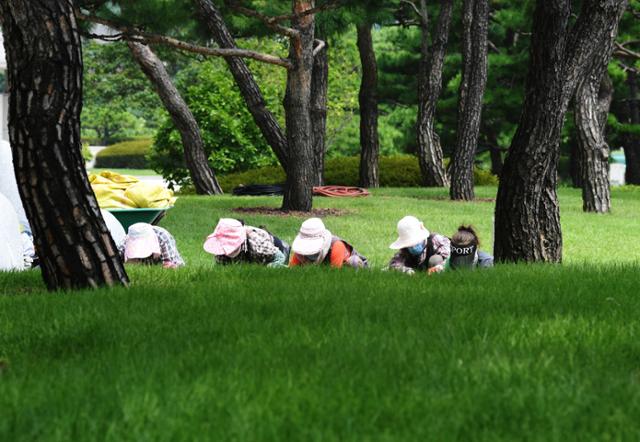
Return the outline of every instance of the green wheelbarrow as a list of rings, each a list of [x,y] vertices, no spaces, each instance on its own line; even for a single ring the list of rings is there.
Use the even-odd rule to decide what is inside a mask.
[[[125,209],[105,209],[113,214],[116,219],[121,223],[126,232],[130,225],[141,222],[155,225],[165,216],[167,211],[173,207],[167,207],[165,208],[147,208]]]

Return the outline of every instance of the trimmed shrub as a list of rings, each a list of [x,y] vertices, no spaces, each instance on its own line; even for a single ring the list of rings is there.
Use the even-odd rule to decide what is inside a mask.
[[[420,172],[418,163],[415,157],[408,155],[379,157],[381,187],[420,187]],[[282,184],[287,179],[284,172],[280,166],[268,166],[239,173],[229,174],[220,178],[219,182],[225,192],[230,192],[236,187],[242,184]],[[359,157],[341,157],[327,160],[325,166],[325,181],[327,185],[338,185],[357,186],[359,179]],[[476,167],[474,171],[474,181],[476,185],[496,185],[498,181],[497,177],[488,171]]]
[[[129,141],[115,144],[106,148],[98,153],[96,157],[95,168],[120,168],[143,169],[149,168],[147,157],[151,149],[152,139],[141,139],[139,140]]]

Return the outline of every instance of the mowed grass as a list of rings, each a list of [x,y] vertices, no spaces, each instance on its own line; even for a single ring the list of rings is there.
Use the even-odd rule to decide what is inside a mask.
[[[484,440],[637,440],[640,436],[640,314],[638,261],[640,257],[640,192],[629,189],[614,190],[614,213],[604,216],[582,214],[579,192],[561,189],[562,218],[565,235],[565,265],[508,265],[489,270],[414,277],[380,271],[392,253],[386,247],[394,238],[397,219],[409,213],[422,217],[429,229],[451,235],[460,222],[474,222],[490,251],[493,202],[453,203],[439,199],[447,194],[439,190],[387,189],[361,200],[316,199],[316,207],[343,208],[350,213],[324,219],[330,229],[353,242],[374,263],[373,271],[339,271],[319,268],[269,269],[253,266],[215,267],[200,246],[220,216],[240,216],[253,225],[265,224],[275,233],[290,241],[303,218],[237,215],[230,209],[241,206],[277,206],[280,200],[267,198],[181,198],[162,224],[174,233],[189,267],[176,271],[129,267],[132,288],[51,294],[44,291],[37,272],[0,275],[0,440],[444,440],[461,439]],[[481,188],[478,195],[487,199],[495,195],[495,188]]]

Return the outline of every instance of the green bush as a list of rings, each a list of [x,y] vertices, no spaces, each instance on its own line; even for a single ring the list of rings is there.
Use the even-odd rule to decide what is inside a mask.
[[[419,187],[421,182],[419,166],[416,158],[409,155],[390,156],[380,157],[380,181],[382,187]],[[285,182],[286,175],[280,166],[270,166],[239,173],[235,173],[220,177],[219,181],[224,191],[229,192],[241,184],[247,185],[256,183],[263,184],[281,184]],[[325,180],[327,185],[338,185],[357,186],[359,179],[359,157],[341,157],[327,160],[325,167]],[[485,170],[476,168],[474,172],[474,181],[476,185],[496,185],[498,181],[496,176]]]
[[[95,168],[120,168],[145,169],[149,167],[147,156],[149,154],[152,142],[152,139],[142,139],[138,140],[130,141],[115,144],[104,149],[97,154]]]
[[[87,162],[91,161],[93,157],[93,155],[90,150],[89,147],[89,143],[85,142],[82,143],[81,152],[84,161]]]
[[[275,158],[254,122],[241,95],[233,79],[218,59],[202,62],[198,61],[179,73],[177,82],[184,98],[198,123],[210,166],[219,174],[243,171],[275,163]],[[184,152],[180,134],[174,126],[171,119],[167,117],[157,133],[150,157],[151,167],[169,181],[185,186],[190,180],[189,173],[184,160]]]

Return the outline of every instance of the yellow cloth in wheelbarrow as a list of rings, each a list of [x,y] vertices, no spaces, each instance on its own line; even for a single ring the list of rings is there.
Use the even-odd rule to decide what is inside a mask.
[[[92,174],[89,177],[90,182],[96,196],[100,208],[109,209],[150,208],[164,208],[173,206],[176,199],[173,195],[173,191],[167,189],[160,185],[140,182],[137,178],[127,175],[123,175],[108,171],[104,171],[100,175]]]
[[[162,186],[154,184],[142,182],[138,182],[127,188],[124,195],[136,204],[136,207],[143,208],[164,208],[172,206],[175,204],[176,199],[173,195],[173,191],[165,188]]]

